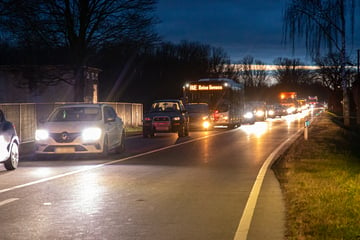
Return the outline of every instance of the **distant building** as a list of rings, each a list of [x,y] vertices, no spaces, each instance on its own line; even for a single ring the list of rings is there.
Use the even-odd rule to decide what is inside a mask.
[[[74,102],[74,71],[71,67],[60,65],[36,66],[18,65],[14,66],[6,65],[2,65],[0,68],[0,103],[12,103],[43,102]],[[84,67],[83,76],[85,79],[84,102],[98,102],[98,96],[97,87],[98,85],[98,76],[101,70],[97,68],[88,67]]]

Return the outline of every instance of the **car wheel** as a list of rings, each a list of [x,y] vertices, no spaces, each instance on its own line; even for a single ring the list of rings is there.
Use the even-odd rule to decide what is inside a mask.
[[[150,138],[151,138],[155,137],[155,133],[152,129],[149,134]]]
[[[149,131],[145,128],[143,126],[143,132],[142,130],[143,138],[148,138],[149,134]]]
[[[189,125],[187,124],[185,128],[185,136],[189,136]]]
[[[103,146],[103,150],[101,154],[103,157],[107,157],[109,153],[108,144],[108,139],[106,135],[104,138]]]
[[[178,133],[178,137],[184,137],[185,135],[185,126],[182,124],[179,128]]]
[[[15,143],[13,143],[11,147],[10,153],[10,157],[4,162],[4,167],[8,170],[13,170],[17,168],[18,167],[19,157],[19,152],[18,145]]]
[[[151,138],[155,136],[155,134],[153,130],[149,129],[144,129],[143,127],[143,137],[146,138],[150,137]]]
[[[117,147],[115,151],[117,152],[115,153],[120,153],[124,151],[125,149],[125,133],[123,130],[121,138],[121,142],[119,146]]]

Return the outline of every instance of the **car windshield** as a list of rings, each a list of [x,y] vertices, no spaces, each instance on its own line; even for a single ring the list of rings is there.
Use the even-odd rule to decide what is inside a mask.
[[[93,107],[70,107],[66,108],[61,108],[57,109],[53,114],[52,113],[49,119],[49,122],[54,122],[75,121],[96,121],[101,120],[101,113],[99,108]]]
[[[174,102],[155,102],[157,103],[153,103],[150,110],[152,112],[163,112],[178,111],[180,110],[179,105],[178,103]]]

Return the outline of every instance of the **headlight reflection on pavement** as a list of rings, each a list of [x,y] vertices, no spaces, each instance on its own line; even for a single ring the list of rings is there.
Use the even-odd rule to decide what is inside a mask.
[[[47,177],[51,176],[54,172],[52,169],[53,168],[45,167],[39,167],[37,168],[31,172],[31,174],[37,177],[42,177],[40,178]]]
[[[259,138],[263,135],[268,131],[268,123],[266,122],[258,122],[253,125],[242,125],[240,129],[245,132],[248,136],[253,135]]]

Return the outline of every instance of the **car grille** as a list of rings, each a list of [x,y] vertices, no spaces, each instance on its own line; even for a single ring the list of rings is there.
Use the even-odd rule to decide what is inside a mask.
[[[60,133],[50,133],[50,135],[56,142],[61,143],[69,143],[74,141],[74,139],[75,139],[81,135],[81,133],[73,133],[64,132]]]
[[[170,121],[169,117],[165,116],[157,116],[159,117],[154,117],[153,120],[155,122],[163,122],[168,121],[166,122]]]
[[[73,147],[75,152],[85,152],[88,150],[84,147],[79,145],[75,145],[73,146],[66,146],[69,147]],[[56,151],[56,146],[49,146],[45,148],[43,152],[46,153],[55,153]]]

